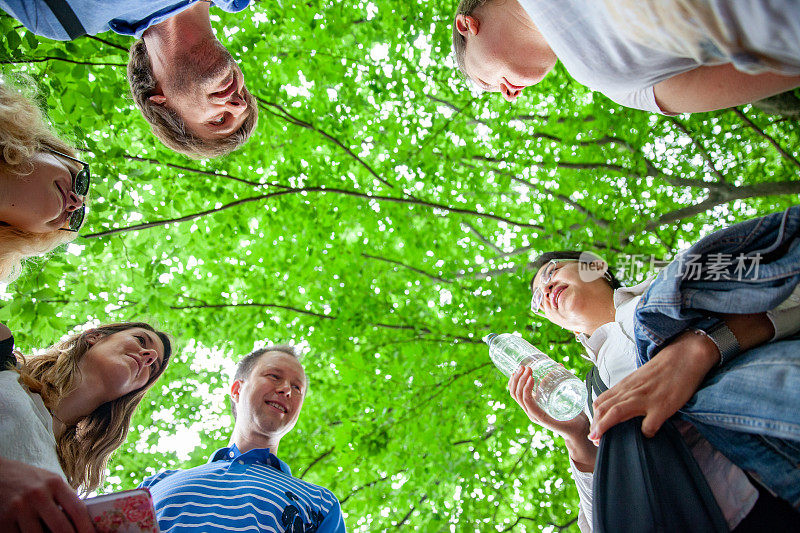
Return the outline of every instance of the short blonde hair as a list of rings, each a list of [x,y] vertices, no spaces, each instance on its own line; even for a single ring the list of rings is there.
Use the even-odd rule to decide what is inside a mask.
[[[0,74],[0,171],[10,175],[24,176],[32,171],[33,167],[32,161],[36,154],[49,148],[75,157],[77,153],[72,147],[56,135],[46,121],[44,115],[35,102],[36,94],[36,87],[33,81],[23,76],[18,76],[19,84],[12,82],[7,76]],[[44,255],[58,246],[74,239],[77,234],[72,232],[56,231],[45,233],[36,233],[26,232],[0,221],[0,281],[13,281],[22,272],[22,262],[28,257]]]

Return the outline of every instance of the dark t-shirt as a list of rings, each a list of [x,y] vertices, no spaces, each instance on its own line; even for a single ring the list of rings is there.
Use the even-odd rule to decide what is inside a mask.
[[[13,353],[14,342],[13,336],[4,340],[0,340],[0,371],[12,368],[16,363],[16,359]]]

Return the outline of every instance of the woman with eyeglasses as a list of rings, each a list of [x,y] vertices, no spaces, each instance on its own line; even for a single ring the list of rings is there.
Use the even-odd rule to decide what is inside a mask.
[[[654,435],[663,421],[675,413],[670,407],[671,397],[660,396],[659,385],[670,396],[693,395],[705,377],[713,375],[714,367],[725,363],[713,333],[695,329],[673,338],[651,362],[638,369],[634,330],[639,303],[653,282],[651,278],[633,287],[623,287],[603,260],[591,253],[572,251],[546,252],[532,262],[535,274],[530,283],[532,312],[573,333],[585,352],[583,356],[597,366],[597,374],[610,390],[592,399],[593,411],[588,408],[571,421],[556,421],[541,410],[533,399],[536,381],[528,367],[516,372],[509,381],[509,392],[533,422],[552,431],[564,439],[580,500],[578,524],[583,533],[592,531],[594,467],[600,435],[606,428],[599,428],[608,417],[627,411],[633,416],[646,414],[641,431],[647,436]],[[695,420],[681,420],[676,424],[696,459],[732,532],[774,530],[786,531],[786,523],[798,523],[798,513],[787,501],[797,505],[790,497],[777,498],[750,477],[700,434]],[[764,381],[771,379],[767,367],[774,368],[789,384],[800,363],[800,340],[763,345],[795,334],[800,328],[800,308],[791,298],[769,313],[726,316],[726,324],[735,334],[741,350],[748,350],[723,371],[730,377],[745,379],[741,368],[756,370]],[[668,411],[658,423],[656,414],[644,411],[633,396],[624,398],[611,407],[607,397],[653,365],[667,365],[666,377],[654,378],[643,394]],[[797,466],[784,470],[774,465],[775,478],[797,478]],[[736,391],[741,397],[754,400],[765,398],[754,389]],[[764,399],[764,412],[770,412],[773,404]],[[758,435],[766,442],[775,435]],[[762,460],[775,460],[763,452]],[[758,354],[759,350],[769,352],[769,357]],[[800,297],[800,286],[794,291]],[[800,441],[793,448],[800,450]]]
[[[89,188],[90,177],[88,164],[76,159],[76,151],[53,133],[30,95],[0,75],[0,281],[10,282],[20,274],[24,259],[45,254],[60,245],[74,239],[83,222],[85,211],[84,201]]]
[[[164,371],[170,359],[172,348],[169,337],[146,323],[116,323],[97,327],[69,336],[37,355],[24,357],[13,349],[13,338],[7,327],[0,323],[0,361],[5,360],[5,365],[0,366],[0,530],[28,532],[40,531],[90,533],[94,531],[84,504],[77,496],[76,489],[85,494],[98,488],[101,484],[109,457],[125,440],[134,411],[147,392]]]

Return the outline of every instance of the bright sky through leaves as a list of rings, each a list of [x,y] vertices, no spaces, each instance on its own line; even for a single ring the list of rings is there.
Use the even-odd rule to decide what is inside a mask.
[[[534,427],[512,401],[480,338],[489,332],[518,332],[580,375],[587,369],[571,336],[530,313],[527,263],[539,252],[552,249],[594,249],[614,264],[629,255],[667,259],[714,228],[796,204],[800,187],[798,120],[766,114],[751,106],[705,114],[662,117],[624,109],[576,84],[560,68],[510,106],[497,95],[472,93],[450,56],[452,2],[282,2],[261,2],[240,14],[216,13],[213,24],[240,64],[261,111],[257,132],[245,148],[221,160],[193,162],[158,145],[128,97],[124,74],[129,40],[112,34],[65,43],[38,40],[8,18],[0,18],[0,58],[7,72],[26,71],[38,81],[49,117],[92,165],[93,189],[86,226],[69,250],[29,264],[25,276],[0,292],[0,319],[14,331],[18,345],[26,354],[82,324],[131,319],[153,320],[175,336],[180,352],[138,410],[127,442],[113,458],[106,491],[131,488],[150,472],[204,463],[214,448],[227,445],[231,422],[226,397],[234,361],[265,341],[302,343],[311,387],[297,428],[281,442],[281,456],[297,475],[330,488],[340,498],[351,531],[576,531],[577,498],[562,441]]]

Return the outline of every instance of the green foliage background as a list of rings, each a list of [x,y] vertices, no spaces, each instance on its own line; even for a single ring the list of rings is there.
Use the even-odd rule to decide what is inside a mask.
[[[480,338],[488,332],[518,331],[580,374],[586,369],[569,334],[542,322],[529,311],[527,263],[540,251],[565,248],[596,249],[614,264],[633,254],[664,259],[716,228],[798,202],[798,121],[766,115],[751,107],[669,118],[621,108],[575,83],[560,67],[512,106],[496,96],[471,93],[449,58],[452,2],[311,2],[262,2],[237,15],[214,10],[217,34],[239,61],[260,107],[260,122],[251,143],[233,155],[215,161],[190,161],[159,146],[129,99],[124,74],[130,40],[111,33],[63,44],[34,37],[8,17],[0,17],[0,56],[7,72],[28,72],[40,85],[43,105],[58,128],[81,148],[95,173],[88,223],[70,250],[29,264],[26,275],[6,289],[0,319],[11,327],[23,352],[47,345],[72,328],[93,321],[153,319],[178,339],[179,354],[137,413],[127,443],[114,455],[107,491],[130,488],[155,470],[200,464],[214,448],[226,445],[231,423],[223,403],[231,362],[265,341],[305,343],[311,387],[299,425],[281,444],[281,455],[301,477],[328,487],[339,496],[351,530],[489,531],[576,530],[577,498],[562,442],[530,424],[505,391],[505,380],[492,366]],[[185,459],[167,437],[183,427],[200,432],[200,443]]]

